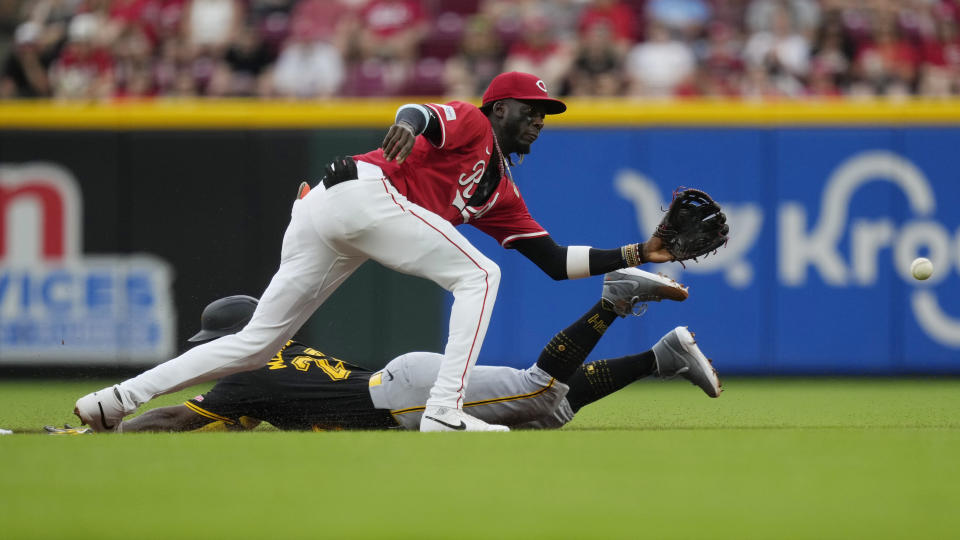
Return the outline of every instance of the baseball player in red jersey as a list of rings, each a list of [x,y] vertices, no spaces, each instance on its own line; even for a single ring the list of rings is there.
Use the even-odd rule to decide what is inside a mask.
[[[673,260],[658,238],[605,251],[585,246],[561,246],[531,217],[510,172],[514,155],[525,156],[543,128],[545,115],[565,112],[566,104],[549,96],[543,82],[533,75],[513,71],[496,77],[485,92],[481,108],[463,102],[401,106],[380,150],[331,162],[322,181],[294,204],[290,223],[284,236],[279,269],[264,292],[251,321],[241,332],[203,344],[134,378],[78,399],[75,414],[97,431],[114,431],[122,418],[150,399],[194,384],[257,368],[287,341],[336,288],[369,258],[398,271],[430,279],[454,294],[448,337],[438,374],[421,419],[421,431],[506,431],[507,427],[488,424],[463,412],[463,396],[484,338],[499,285],[499,268],[456,231],[455,226],[467,222],[496,238],[502,246],[518,250],[554,279],[583,278],[645,263]]]

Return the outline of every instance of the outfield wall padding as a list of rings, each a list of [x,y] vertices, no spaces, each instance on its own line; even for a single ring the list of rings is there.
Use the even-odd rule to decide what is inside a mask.
[[[727,208],[732,230],[730,245],[698,263],[653,266],[689,284],[692,296],[683,304],[651,304],[644,317],[616,321],[591,358],[608,357],[646,350],[671,327],[687,324],[724,374],[960,374],[960,212],[960,171],[955,164],[960,141],[960,102],[761,104],[699,101],[687,104],[571,103],[571,114],[549,125],[514,176],[535,218],[562,244],[613,247],[647,238],[678,185],[704,188]],[[319,178],[324,163],[335,155],[362,152],[378,144],[397,101],[302,104],[250,103],[100,105],[0,104],[0,360],[0,364],[74,363],[88,365],[152,364],[184,348],[205,303],[226,294],[260,294],[277,265],[281,238],[298,183]],[[445,293],[433,284],[367,265],[305,327],[302,337],[329,353],[374,367],[410,349],[441,350],[446,333]],[[460,229],[503,268],[503,280],[480,362],[527,367],[548,339],[599,299],[601,278],[556,283],[517,253],[506,250],[468,226]],[[921,283],[908,276],[909,261],[922,254],[934,260],[935,276]],[[37,174],[49,176],[49,200],[39,191],[26,196]],[[63,215],[47,224],[46,203],[59,200]]]

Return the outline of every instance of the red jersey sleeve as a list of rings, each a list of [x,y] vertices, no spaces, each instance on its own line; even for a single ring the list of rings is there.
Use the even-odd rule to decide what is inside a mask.
[[[464,102],[454,101],[446,104],[426,104],[434,113],[440,121],[441,131],[441,142],[435,147],[447,150],[455,149],[470,144],[478,144],[485,139],[487,132],[491,130],[490,122],[476,106]]]
[[[502,198],[487,213],[470,223],[477,228],[497,240],[503,248],[511,248],[510,243],[520,239],[548,236],[549,234],[542,226],[533,219],[515,184],[511,180],[504,178],[502,187],[494,195]]]

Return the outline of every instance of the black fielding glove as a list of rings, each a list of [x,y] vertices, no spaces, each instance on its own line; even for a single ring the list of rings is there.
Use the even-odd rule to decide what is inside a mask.
[[[728,240],[729,227],[726,223],[726,217],[721,208],[707,193],[696,189],[686,189],[676,192],[668,210],[654,234],[663,241],[665,247],[677,261],[684,261],[706,255],[725,245]]]

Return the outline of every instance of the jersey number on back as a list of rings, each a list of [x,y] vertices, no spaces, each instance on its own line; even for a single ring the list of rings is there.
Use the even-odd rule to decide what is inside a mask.
[[[333,380],[344,380],[348,378],[351,372],[344,367],[343,361],[339,361],[333,366],[327,357],[297,356],[290,362],[297,370],[307,372],[312,364],[319,368]]]

